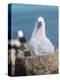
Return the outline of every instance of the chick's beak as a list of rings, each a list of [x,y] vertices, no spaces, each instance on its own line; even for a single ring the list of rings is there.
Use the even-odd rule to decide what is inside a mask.
[[[40,21],[38,24],[38,28],[40,28],[42,24]]]

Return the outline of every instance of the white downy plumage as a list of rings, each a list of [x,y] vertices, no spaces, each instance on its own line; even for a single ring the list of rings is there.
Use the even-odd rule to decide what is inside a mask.
[[[30,48],[36,55],[45,54],[49,53],[54,51],[54,47],[52,43],[48,37],[46,36],[45,27],[45,22],[43,18],[44,17],[39,17],[36,22],[34,31],[33,32],[32,36],[29,43]]]

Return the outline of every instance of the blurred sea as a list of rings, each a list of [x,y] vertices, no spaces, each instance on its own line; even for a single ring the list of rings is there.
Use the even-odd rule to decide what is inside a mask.
[[[17,34],[18,30],[23,30],[23,31],[25,34],[26,39],[29,40],[30,40],[32,33],[33,32],[36,20],[39,16],[41,16],[45,19],[46,25],[46,34],[50,39],[56,48],[57,46],[58,48],[58,7],[56,6],[50,6],[36,5],[21,4],[12,4],[11,7],[12,11],[11,12],[11,23],[12,21],[11,26],[11,32],[12,38],[17,38]]]

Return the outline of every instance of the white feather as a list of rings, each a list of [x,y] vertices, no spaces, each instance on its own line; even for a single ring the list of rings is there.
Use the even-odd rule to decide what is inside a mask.
[[[40,53],[44,54],[45,53],[49,53],[54,51],[54,47],[52,43],[48,37],[46,36],[45,27],[45,22],[43,18],[44,17],[39,17],[36,22],[34,31],[33,32],[32,36],[29,43],[30,48],[36,55],[40,55]],[[38,26],[38,22],[39,24],[41,21],[41,26]],[[39,28],[38,29],[38,27],[39,27]]]

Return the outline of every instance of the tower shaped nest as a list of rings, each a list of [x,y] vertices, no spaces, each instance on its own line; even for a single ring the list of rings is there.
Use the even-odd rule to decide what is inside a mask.
[[[57,48],[54,52],[46,55],[40,55],[36,56],[38,55],[31,56],[27,57],[29,56],[25,57],[23,57],[21,56],[16,58],[16,60],[15,64],[16,62],[15,67],[15,75],[18,76],[31,75],[38,75],[51,74],[57,74],[58,72],[58,50]]]

